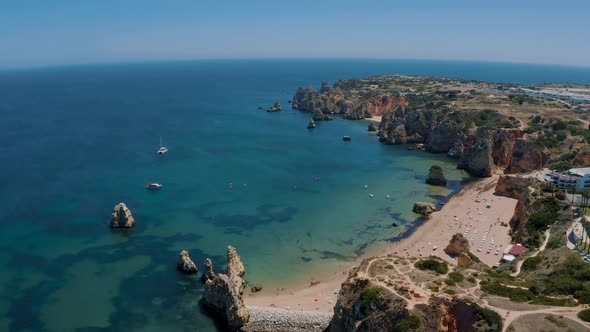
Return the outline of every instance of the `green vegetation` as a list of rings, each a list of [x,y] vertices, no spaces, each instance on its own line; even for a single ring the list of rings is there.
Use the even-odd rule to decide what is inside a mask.
[[[456,272],[453,272],[449,273],[449,279],[450,279],[456,282],[460,282],[464,280],[466,278],[460,273]]]
[[[590,309],[586,309],[581,311],[576,315],[582,320],[588,322],[590,322]]]
[[[476,263],[480,263],[481,261],[477,256],[470,252],[468,252],[468,254],[471,260]]]
[[[529,236],[525,239],[525,243],[529,246],[534,247],[538,247],[542,241],[542,234],[547,227],[548,226],[556,222],[559,216],[560,206],[557,200],[553,197],[543,197],[535,201],[530,209],[534,213],[531,213],[526,224],[526,226]]]
[[[540,262],[541,264],[542,258],[537,256],[536,257],[532,257],[528,258],[524,261],[522,265],[522,269],[526,271],[535,270],[536,270],[539,264]]]
[[[450,279],[446,279],[444,280],[445,284],[446,284],[450,286],[455,286],[456,284],[456,282],[454,280]]]
[[[405,332],[417,329],[421,326],[421,322],[418,316],[414,315],[412,315],[405,320],[395,325],[392,330],[394,332]]]
[[[471,283],[476,283],[477,281],[473,276],[469,276],[471,277],[466,278],[467,281]]]
[[[448,288],[444,290],[445,293],[449,295],[454,295],[458,293],[454,290],[450,288]]]
[[[552,298],[544,296],[538,296],[531,301],[528,303],[535,304],[545,305],[552,306],[576,306],[577,302],[571,299],[567,298]]]
[[[418,261],[413,265],[417,268],[423,270],[429,270],[434,271],[440,274],[446,274],[448,271],[448,265],[446,262],[437,260],[435,259],[428,259],[426,260],[422,260]]]
[[[564,264],[558,267],[550,274],[547,277],[543,282],[545,289],[543,294],[551,294],[572,295],[577,299],[579,303],[590,303],[590,265],[584,262],[578,257],[572,255],[566,260]]]
[[[361,306],[366,306],[370,303],[378,299],[379,297],[382,293],[383,292],[383,288],[379,287],[370,287],[366,288],[362,291],[360,296],[361,300]]]
[[[499,314],[492,310],[481,307],[476,304],[468,302],[463,302],[471,307],[478,320],[478,326],[474,328],[476,331],[501,332],[503,324],[501,316]]]
[[[536,297],[531,291],[527,289],[517,288],[508,287],[496,282],[485,282],[487,283],[482,283],[481,290],[490,294],[491,294],[509,298],[511,301],[518,302],[527,302],[532,300]]]
[[[514,118],[512,120],[504,115],[494,110],[490,109],[486,109],[481,111],[476,114],[473,120],[476,126],[480,127],[484,127],[511,128],[516,128],[520,126],[520,122]]]

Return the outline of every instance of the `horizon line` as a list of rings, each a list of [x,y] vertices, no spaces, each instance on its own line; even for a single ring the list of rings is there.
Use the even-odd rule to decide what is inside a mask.
[[[565,64],[559,63],[542,63],[536,62],[514,61],[489,60],[455,59],[419,58],[397,58],[375,57],[221,57],[217,58],[183,58],[131,60],[93,61],[83,62],[61,63],[38,65],[29,65],[6,67],[0,66],[0,72],[53,69],[90,66],[121,65],[146,64],[154,63],[155,64],[179,62],[218,61],[249,61],[272,60],[345,60],[388,61],[424,61],[447,62],[459,62],[478,63],[501,64],[564,67],[571,68],[590,69],[590,65]]]

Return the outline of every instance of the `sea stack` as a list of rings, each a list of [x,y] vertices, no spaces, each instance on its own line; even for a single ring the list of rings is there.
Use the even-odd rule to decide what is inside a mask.
[[[430,215],[431,214],[436,211],[436,207],[434,204],[426,202],[416,202],[413,207],[413,212],[426,216]]]
[[[130,210],[128,208],[125,203],[118,203],[114,208],[111,219],[110,227],[115,228],[129,228],[135,226],[135,221],[132,215]]]
[[[205,283],[209,280],[213,280],[215,277],[215,273],[213,272],[212,263],[210,259],[208,258],[207,257],[204,263],[205,269],[201,277],[201,281],[204,283]]]
[[[428,178],[426,179],[426,183],[431,185],[442,186],[446,186],[447,182],[446,178],[444,177],[443,170],[440,166],[436,165],[430,166]]]
[[[198,269],[194,262],[191,259],[187,250],[182,250],[179,255],[179,258],[177,264],[177,269],[182,272],[186,274],[193,274],[198,272]]]
[[[235,248],[228,245],[227,252],[227,270],[225,275],[221,273],[211,279],[206,280],[204,294],[202,300],[205,307],[209,309],[216,315],[223,318],[227,326],[230,331],[236,331],[245,325],[250,320],[250,315],[248,310],[243,301],[242,296],[245,285],[242,277],[245,273],[245,268]]]
[[[377,127],[375,126],[374,122],[370,122],[370,124],[368,126],[368,131],[371,132],[375,132],[377,131]]]
[[[308,124],[307,128],[310,129],[316,128],[316,126],[315,122],[313,118],[311,118]]]
[[[452,238],[447,246],[444,250],[449,256],[453,257],[457,257],[457,262],[458,266],[463,267],[469,267],[473,262],[469,254],[470,247],[469,243],[467,239],[464,235],[460,233],[456,233]]]
[[[281,110],[282,108],[279,102],[278,101],[274,103],[271,107],[266,110],[269,112],[276,112]]]

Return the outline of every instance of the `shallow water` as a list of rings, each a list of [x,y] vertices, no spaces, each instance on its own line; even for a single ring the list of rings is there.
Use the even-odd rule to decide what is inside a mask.
[[[246,279],[270,288],[290,279],[308,278],[360,256],[369,245],[395,237],[413,225],[412,203],[419,200],[435,201],[459,188],[465,174],[455,169],[454,162],[442,156],[377,143],[377,137],[366,132],[367,122],[338,120],[319,124],[315,131],[305,129],[310,115],[290,110],[288,102],[298,85],[318,85],[323,80],[393,73],[448,75],[499,81],[498,69],[467,63],[355,61],[212,61],[127,65],[109,65],[0,72],[0,140],[0,196],[0,331],[109,331],[216,330],[212,321],[198,311],[198,301],[202,288],[196,277],[178,274],[174,266],[180,249],[188,249],[200,267],[205,257],[212,257],[216,271],[222,270],[226,245],[236,246],[247,267]],[[107,225],[114,204],[125,201],[135,216],[137,227],[129,230],[110,230]],[[441,165],[450,181],[449,189],[437,189],[423,184],[429,167],[435,163]],[[552,71],[529,67],[531,80],[561,78]],[[281,113],[269,113],[256,108],[268,106],[278,99],[285,106]],[[160,192],[147,192],[143,186],[148,180],[165,184]],[[170,152],[162,157],[155,154],[161,134]],[[351,135],[352,142],[342,142],[342,135]],[[507,81],[525,80],[521,75]],[[481,67],[478,78],[472,69]]]

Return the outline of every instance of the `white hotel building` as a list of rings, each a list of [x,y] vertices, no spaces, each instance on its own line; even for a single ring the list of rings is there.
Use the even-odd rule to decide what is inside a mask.
[[[550,174],[551,180],[558,188],[571,188],[575,185],[577,190],[578,189],[590,188],[590,168],[574,168],[563,174],[554,173]]]

